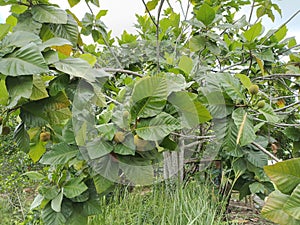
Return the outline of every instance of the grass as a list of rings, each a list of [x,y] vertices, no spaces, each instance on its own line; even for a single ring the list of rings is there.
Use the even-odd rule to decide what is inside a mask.
[[[151,188],[135,188],[133,192],[129,192],[128,189],[123,190],[117,189],[110,199],[105,198],[102,200],[103,210],[101,214],[90,220],[90,225],[154,225],[207,225],[224,224],[223,217],[220,213],[223,205],[215,195],[210,187],[195,182],[193,183],[188,183],[184,188],[181,186],[175,188],[171,191],[162,185],[157,185]]]

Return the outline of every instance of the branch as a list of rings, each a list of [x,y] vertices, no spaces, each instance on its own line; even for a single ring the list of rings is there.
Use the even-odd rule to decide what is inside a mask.
[[[205,142],[205,140],[199,140],[201,141],[196,141],[188,144],[183,146],[185,147],[183,148],[190,148],[196,146]]]
[[[276,112],[284,111],[284,110],[292,107],[300,104],[300,101],[296,101],[298,102],[293,103],[282,108],[280,108],[273,111]]]
[[[146,4],[144,0],[142,0],[142,1],[149,16],[155,26],[158,27],[158,25],[155,21],[153,17]]]
[[[293,124],[279,123],[272,123],[268,121],[257,118],[253,118],[253,120],[260,122],[262,122],[278,127],[282,128],[287,127],[300,127],[300,124],[295,124],[297,123]],[[259,112],[258,114],[260,114]]]
[[[273,78],[288,78],[286,79],[293,77],[300,77],[300,74],[273,74],[271,75],[263,76],[254,78],[252,79],[253,81],[256,80],[267,80]]]
[[[170,133],[176,136],[182,137],[188,139],[199,139],[197,140],[204,139],[212,139],[216,137],[215,135],[208,136],[204,136],[190,135],[186,135],[178,133],[172,132]]]
[[[252,146],[253,145],[259,149],[267,155],[273,159],[277,162],[281,161],[279,160],[281,159],[279,159],[275,156],[272,154],[267,150],[257,143],[256,142],[252,142]]]
[[[286,25],[296,16],[300,13],[300,10],[297,11],[297,12],[293,14],[290,18],[277,29],[272,32],[262,43],[261,45],[263,45],[265,42],[266,41],[272,36],[279,30]]]
[[[160,71],[160,50],[159,33],[159,24],[161,11],[165,0],[161,0],[158,10],[157,16],[156,29],[156,48],[157,64],[157,69],[159,73]]]
[[[144,75],[128,70],[123,69],[107,68],[102,68],[105,72],[118,73],[123,73],[132,75],[140,77],[143,77]]]

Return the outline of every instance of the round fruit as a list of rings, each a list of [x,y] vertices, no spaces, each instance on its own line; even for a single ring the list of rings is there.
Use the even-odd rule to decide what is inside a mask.
[[[2,135],[8,135],[10,132],[10,128],[6,126],[5,125],[2,129]]]
[[[3,117],[0,117],[0,125],[2,125],[3,121]]]
[[[265,105],[265,101],[264,100],[260,100],[257,104],[258,109],[259,108],[263,108]]]
[[[117,143],[122,143],[125,139],[125,137],[124,132],[119,131],[115,133],[114,137],[114,141]]]
[[[142,149],[147,145],[148,141],[142,139],[137,135],[135,135],[134,138],[134,143],[138,150],[141,150]]]
[[[251,95],[255,95],[259,92],[259,88],[258,85],[251,85],[249,88],[249,92]]]
[[[128,118],[130,114],[128,111],[124,111],[123,113],[123,117],[126,118]]]
[[[51,136],[49,132],[42,132],[40,135],[40,141],[42,142],[46,142],[50,140],[50,136]]]

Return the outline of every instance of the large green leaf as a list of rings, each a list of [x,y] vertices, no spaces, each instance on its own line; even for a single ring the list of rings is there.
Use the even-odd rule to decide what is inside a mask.
[[[258,150],[248,149],[250,150],[245,150],[246,154],[247,160],[253,164],[254,166],[262,168],[268,164],[268,156],[264,153],[262,151]]]
[[[173,131],[181,128],[180,122],[177,119],[166,113],[163,112],[151,119],[143,119],[139,122],[137,127],[136,129],[136,133],[142,138],[146,140],[151,140],[155,141],[157,140],[161,140],[168,135]]]
[[[18,16],[18,22],[16,26],[14,27],[14,31],[25,31],[33,33],[39,35],[40,32],[42,27],[42,24],[37,21],[36,21],[32,18],[32,14],[28,11]]]
[[[18,31],[14,32],[4,38],[1,44],[1,49],[8,48],[13,46],[18,47],[22,47],[28,44],[33,43],[37,44],[37,45],[41,44],[41,40],[39,36],[31,32],[23,31]]]
[[[244,146],[253,142],[256,138],[256,136],[254,130],[253,122],[249,117],[244,109],[240,108],[238,108],[232,113],[232,117],[236,126],[237,126],[238,130],[237,145],[238,143],[242,146]]]
[[[183,55],[180,59],[178,66],[181,70],[183,70],[186,74],[190,74],[191,70],[192,72],[193,66],[193,61],[190,57]]]
[[[281,162],[279,162],[273,165],[263,167],[266,173],[275,184],[278,189],[282,192],[289,195],[300,182],[300,158],[295,158],[297,159],[292,159]]]
[[[275,123],[279,121],[279,117],[276,114],[271,106],[267,103],[266,103],[264,107],[259,109],[258,111],[263,114],[267,121],[273,123]]]
[[[41,23],[45,23],[62,24],[66,24],[67,22],[67,13],[63,10],[57,7],[48,5],[34,5],[31,10],[33,19],[40,22]]]
[[[196,12],[196,18],[201,21],[201,22],[207,26],[211,24],[215,18],[216,14],[213,8],[206,3],[203,3],[200,8]]]
[[[244,92],[243,88],[238,79],[237,79],[230,74],[226,73],[222,74],[220,74],[218,75],[219,81],[221,85],[224,89],[225,91],[232,100],[237,101],[245,100],[245,95],[242,93]]]
[[[73,76],[78,77],[84,78],[89,81],[94,81],[94,77],[90,75],[91,67],[84,59],[78,58],[69,57],[69,58],[64,59],[54,63],[55,68],[65,73]]]
[[[109,189],[109,188],[113,186],[113,182],[107,179],[100,175],[97,175],[93,177],[94,184],[96,189],[97,193],[100,194],[104,192]]]
[[[49,71],[46,63],[38,47],[33,43],[31,43],[21,48],[9,55],[3,58],[0,58],[0,72],[4,74],[5,75],[14,76],[25,75],[29,75],[42,73],[46,73]]]
[[[168,73],[166,75],[167,82],[168,96],[173,92],[176,92],[185,90],[187,88],[188,84],[187,84],[184,76],[180,74],[176,74]]]
[[[70,160],[76,157],[79,151],[75,146],[71,146],[63,142],[63,143],[56,144],[51,147],[51,150],[44,154],[40,161],[40,163],[44,164],[53,165],[61,164],[65,164]]]
[[[62,92],[61,92],[55,96],[40,100],[28,103],[22,106],[20,117],[29,125],[34,126],[40,126],[44,125],[48,122],[52,124],[63,124],[71,117],[71,113],[69,108],[68,108],[70,104],[69,100],[66,95]]]
[[[263,26],[262,26],[261,22],[259,22],[250,27],[250,29],[245,31],[243,34],[246,39],[248,42],[252,42],[261,34],[263,30]]]
[[[68,40],[63,38],[55,37],[54,37],[44,42],[43,43],[40,47],[40,49],[41,51],[48,47],[56,46],[71,45],[73,44]]]
[[[294,127],[289,127],[284,130],[284,134],[290,139],[294,141],[300,141],[300,137],[299,132],[300,134],[300,128]]]
[[[77,44],[79,34],[78,27],[77,23],[76,22],[71,15],[68,15],[68,20],[66,24],[49,24],[51,32],[56,36],[69,40],[75,47]]]
[[[9,103],[8,107],[12,108],[13,107],[17,105],[20,99],[21,100],[22,98],[27,99],[29,99],[32,93],[33,83],[33,77],[31,76],[19,76],[17,77],[7,77],[6,80],[6,85],[9,95]]]
[[[300,221],[300,182],[297,187],[294,190],[289,198],[286,202],[283,209],[284,211],[296,219]]]
[[[168,93],[166,77],[162,75],[158,75],[154,76],[148,76],[141,79],[137,81],[135,85],[133,90],[132,97],[133,106],[132,113],[133,117],[143,117],[143,118],[155,116],[161,112],[164,106],[167,99],[167,95]]]
[[[51,201],[51,208],[56,212],[61,212],[61,206],[63,198],[63,191],[62,191],[60,192],[59,192],[57,196],[53,199]]]
[[[29,146],[30,141],[29,134],[28,134],[24,124],[23,122],[17,126],[15,131],[14,134],[14,138],[16,142],[19,149],[25,152],[28,152],[30,149],[30,144]]]
[[[289,195],[282,194],[280,191],[276,190],[269,195],[265,204],[261,212],[262,216],[278,224],[283,225],[298,225],[300,221],[300,220],[297,220],[288,214],[284,211],[284,206],[287,201],[288,201],[289,197]]]
[[[88,141],[87,140],[86,147],[87,151],[90,158],[93,159],[99,158],[113,151],[113,147],[112,144],[106,141],[105,141],[101,138],[96,139],[95,137],[95,139]]]
[[[81,194],[88,189],[88,188],[84,182],[82,181],[83,179],[79,177],[69,180],[63,187],[64,191],[64,195],[68,198],[73,198],[80,195]]]
[[[61,212],[56,212],[52,209],[50,204],[46,205],[46,206],[42,211],[41,215],[43,223],[43,224],[48,225],[65,225],[66,222],[72,213],[72,203],[69,201],[65,201],[65,199],[62,203],[61,208]]]
[[[208,110],[198,101],[194,98],[196,96],[192,96],[191,93],[185,92],[174,92],[169,96],[168,100],[170,103],[176,107],[180,115],[180,120],[183,126],[188,128],[192,128],[195,127],[200,123],[206,122],[212,118]]]
[[[34,101],[49,97],[48,93],[46,89],[46,86],[41,76],[37,75],[33,75],[33,85],[32,92],[30,97],[31,98],[29,99]]]
[[[68,0],[68,2],[70,6],[70,7],[74,7],[76,5],[81,1],[79,0]]]

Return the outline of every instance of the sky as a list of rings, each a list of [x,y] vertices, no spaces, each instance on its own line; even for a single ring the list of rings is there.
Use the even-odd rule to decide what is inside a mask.
[[[143,14],[145,10],[143,4],[141,0],[99,0],[100,4],[100,9],[108,9],[108,14],[102,19],[108,28],[113,31],[113,35],[116,36],[120,35],[124,31],[122,30],[127,30],[127,32],[134,32],[135,30],[133,25],[136,20],[135,14]],[[266,29],[272,29],[277,28],[287,20],[293,14],[300,9],[300,0],[273,0],[273,2],[279,5],[282,10],[282,18],[275,12],[276,19],[274,24],[270,19],[264,19],[265,21],[264,26],[265,24]],[[288,31],[288,36],[295,36],[300,43],[300,13],[288,24],[289,33]],[[81,19],[88,10],[83,0],[81,0],[81,3],[70,9],[74,13]],[[0,7],[0,23],[4,23],[5,19],[9,14],[9,7]],[[69,8],[68,1],[66,0],[50,0],[50,2],[60,5],[63,9]],[[99,9],[95,7],[92,7],[95,13],[97,13]],[[184,0],[184,2],[188,0]]]

